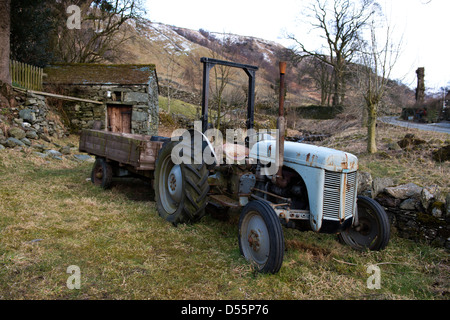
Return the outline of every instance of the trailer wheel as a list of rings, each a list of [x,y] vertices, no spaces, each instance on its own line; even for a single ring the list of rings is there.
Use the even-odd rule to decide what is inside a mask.
[[[175,164],[172,160],[171,156],[173,148],[178,142],[170,142],[166,143],[160,151],[156,162],[155,175],[155,195],[158,212],[161,217],[175,225],[182,223],[188,223],[197,221],[204,216],[207,203],[207,194],[209,190],[208,179],[209,172],[205,163],[199,164]]]
[[[284,253],[284,237],[281,224],[277,215],[271,206],[262,201],[250,201],[244,208],[240,216],[239,223],[239,237],[238,235],[240,253],[262,273],[269,273],[276,274],[280,269],[283,261]]]
[[[373,199],[363,196],[358,196],[357,201],[358,220],[357,224],[351,227],[338,235],[340,241],[350,246],[354,249],[362,251],[367,249],[377,251],[384,249],[388,244],[390,237],[390,226],[388,217],[385,211],[381,205]]]
[[[94,185],[99,186],[104,189],[108,189],[111,185],[113,175],[113,171],[111,165],[103,158],[98,157],[95,162],[93,168],[91,172],[91,181]]]

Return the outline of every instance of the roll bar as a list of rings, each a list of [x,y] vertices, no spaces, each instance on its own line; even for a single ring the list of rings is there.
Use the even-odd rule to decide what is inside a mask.
[[[209,74],[211,69],[216,65],[222,65],[237,68],[243,69],[249,78],[248,85],[248,95],[247,118],[246,125],[247,123],[247,129],[252,129],[254,126],[254,113],[255,91],[255,74],[258,69],[258,67],[250,65],[236,63],[228,61],[220,60],[204,57],[199,60],[203,63],[203,77],[202,100],[202,132],[205,133],[208,128],[208,111],[209,89]]]

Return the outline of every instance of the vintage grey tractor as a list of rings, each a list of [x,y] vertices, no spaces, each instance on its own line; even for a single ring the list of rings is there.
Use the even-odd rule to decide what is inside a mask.
[[[358,158],[349,153],[308,144],[285,141],[284,92],[285,63],[280,62],[280,82],[279,115],[275,132],[263,132],[254,130],[254,106],[255,76],[258,68],[254,66],[202,57],[203,69],[202,125],[169,138],[115,133],[96,130],[84,130],[80,139],[80,150],[98,156],[92,172],[92,182],[106,188],[113,177],[133,173],[153,182],[158,214],[174,225],[199,221],[205,214],[207,207],[217,211],[222,211],[232,208],[240,210],[238,238],[240,252],[261,273],[277,273],[281,268],[285,250],[283,228],[293,228],[303,231],[311,230],[318,233],[337,234],[341,241],[358,250],[381,250],[387,246],[390,236],[390,225],[385,210],[373,199],[357,195],[358,175]],[[235,134],[224,143],[223,136],[208,127],[208,106],[209,72],[216,64],[244,70],[248,77],[248,89],[246,133],[241,137]],[[125,156],[113,148],[130,150]]]

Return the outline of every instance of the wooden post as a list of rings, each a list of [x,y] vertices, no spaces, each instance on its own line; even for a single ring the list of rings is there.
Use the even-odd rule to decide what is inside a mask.
[[[12,61],[10,59],[9,62],[9,67],[10,71],[11,83],[12,85],[13,79],[13,75],[12,71],[13,71]]]
[[[33,90],[42,90],[42,86],[44,73],[42,68],[35,66],[30,65],[20,62],[13,60],[9,60],[9,67],[11,82],[17,85],[26,89]]]
[[[22,71],[21,74],[22,74],[21,77],[21,85],[24,87],[26,87],[26,72],[25,65],[26,64],[22,63],[20,65]]]
[[[39,73],[39,87],[38,89],[39,91],[43,89],[43,68],[40,68]]]

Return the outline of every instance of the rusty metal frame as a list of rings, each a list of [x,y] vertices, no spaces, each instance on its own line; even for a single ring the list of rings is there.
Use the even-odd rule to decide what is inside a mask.
[[[205,133],[208,128],[208,113],[209,91],[209,78],[210,70],[216,65],[222,65],[237,68],[243,69],[247,75],[249,79],[248,84],[248,91],[247,118],[247,129],[252,129],[254,126],[254,114],[255,92],[255,75],[258,67],[250,65],[236,63],[228,61],[220,60],[204,57],[199,60],[203,63],[203,77],[202,100],[202,132]]]

